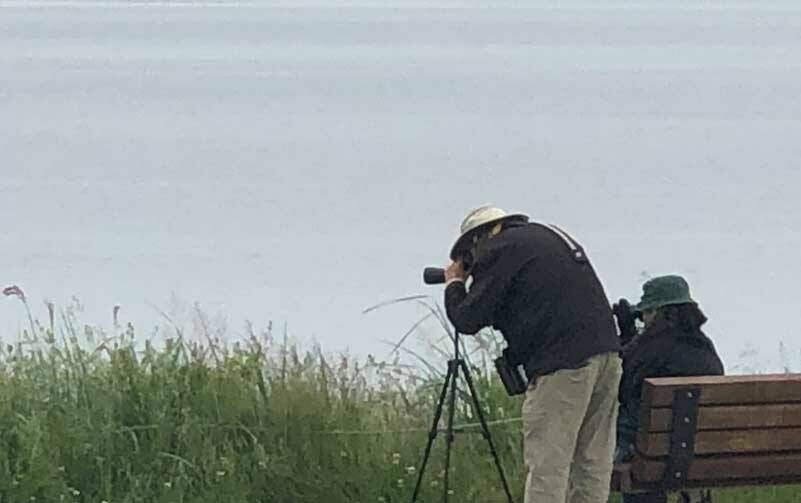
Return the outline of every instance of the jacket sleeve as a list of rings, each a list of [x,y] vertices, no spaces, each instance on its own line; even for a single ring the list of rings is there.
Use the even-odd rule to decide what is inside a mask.
[[[480,299],[491,301],[486,303],[481,303],[473,288],[468,292],[464,282],[458,281],[447,286],[445,290],[445,304],[447,316],[457,332],[468,335],[473,335],[483,328],[492,324],[492,315],[494,311],[494,303],[489,299]]]
[[[503,302],[518,270],[522,267],[522,262],[514,254],[504,253],[494,253],[490,256],[477,262],[474,268],[473,281],[468,291],[464,282],[458,281],[449,284],[445,290],[445,304],[447,316],[458,332],[464,334],[473,335],[483,328],[493,324],[496,312]]]

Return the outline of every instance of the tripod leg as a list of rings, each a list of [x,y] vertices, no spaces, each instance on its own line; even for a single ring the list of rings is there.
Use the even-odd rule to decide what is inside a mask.
[[[431,429],[428,435],[428,439],[419,471],[411,502],[415,503],[417,499],[422,482],[424,472],[428,462],[434,439],[436,438],[438,431],[438,426],[442,413],[442,409],[450,383],[453,378],[453,367],[449,362],[447,372],[436,407]]]
[[[446,434],[446,447],[445,470],[443,484],[443,503],[447,503],[449,495],[449,482],[450,462],[451,448],[454,438],[453,427],[455,411],[455,406],[456,390],[458,378],[459,364],[461,360],[457,359],[449,361],[449,367],[452,367],[452,378],[449,397],[448,398],[448,414]]]
[[[500,477],[502,485],[509,503],[513,503],[513,499],[495,447],[479,401],[469,369],[465,361],[460,359],[457,364],[462,367],[464,378],[467,383],[472,400],[474,408],[478,417],[481,426],[482,436],[487,440],[491,454]]]

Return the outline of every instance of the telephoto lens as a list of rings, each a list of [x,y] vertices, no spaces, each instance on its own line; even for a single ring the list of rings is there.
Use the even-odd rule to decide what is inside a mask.
[[[445,270],[441,268],[428,267],[423,270],[423,280],[425,284],[432,285],[440,284],[445,283]]]

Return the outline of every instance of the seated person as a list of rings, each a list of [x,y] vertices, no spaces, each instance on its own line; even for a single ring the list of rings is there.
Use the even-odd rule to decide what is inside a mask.
[[[722,375],[724,371],[722,363],[711,340],[702,332],[701,326],[708,320],[691,297],[687,283],[681,276],[661,276],[644,283],[641,301],[633,308],[644,324],[644,330],[638,334],[620,334],[624,340],[631,337],[623,349],[623,375],[619,390],[620,405],[617,426],[617,443],[615,462],[622,462],[630,459],[635,444],[643,382],[646,378],[707,375]],[[664,491],[646,493],[624,494],[624,503],[663,503],[668,500]],[[684,492],[678,501],[690,501],[690,496]],[[622,332],[627,324],[618,317]],[[633,332],[633,320],[628,325]]]

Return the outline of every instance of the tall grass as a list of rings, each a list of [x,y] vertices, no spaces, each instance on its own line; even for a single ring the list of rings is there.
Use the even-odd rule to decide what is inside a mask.
[[[258,333],[251,330],[242,341],[225,345],[213,337],[189,338],[178,331],[157,346],[147,341],[141,344],[132,327],[111,338],[89,327],[80,328],[66,316],[57,335],[37,324],[35,334],[27,330],[21,340],[4,347],[0,356],[0,501],[183,502],[305,502],[402,501],[408,499],[441,381],[427,376],[433,369],[422,370],[395,362],[359,361],[347,356],[327,356],[318,348],[302,352],[268,330]],[[455,494],[473,501],[493,501],[499,495],[489,459],[476,437],[467,433],[458,437],[453,472]],[[489,418],[502,418],[515,407],[485,373],[478,373],[477,384],[484,392]],[[510,472],[519,472],[519,437],[514,424],[496,427],[499,448]],[[441,440],[430,465],[422,497],[433,497],[441,481]],[[470,423],[474,420],[466,405],[459,405],[457,423]]]
[[[249,328],[240,342],[226,344],[208,331],[188,337],[177,329],[158,346],[137,336],[132,326],[111,337],[89,327],[80,327],[72,316],[64,315],[56,328],[33,323],[20,340],[5,346],[0,353],[0,502],[266,502],[408,502],[442,380],[440,363],[403,364],[397,359],[388,362],[327,355],[318,348],[302,351],[269,328],[258,333]],[[475,502],[505,501],[485,443],[472,425],[476,420],[466,400],[459,401],[456,422],[465,427],[455,440],[451,476],[454,501]],[[516,499],[522,502],[523,476],[518,400],[508,398],[488,367],[484,351],[471,356],[475,381]],[[722,502],[758,501],[779,503],[801,501],[799,489],[723,492]],[[444,439],[438,438],[427,472],[420,501],[439,501],[441,491]]]

